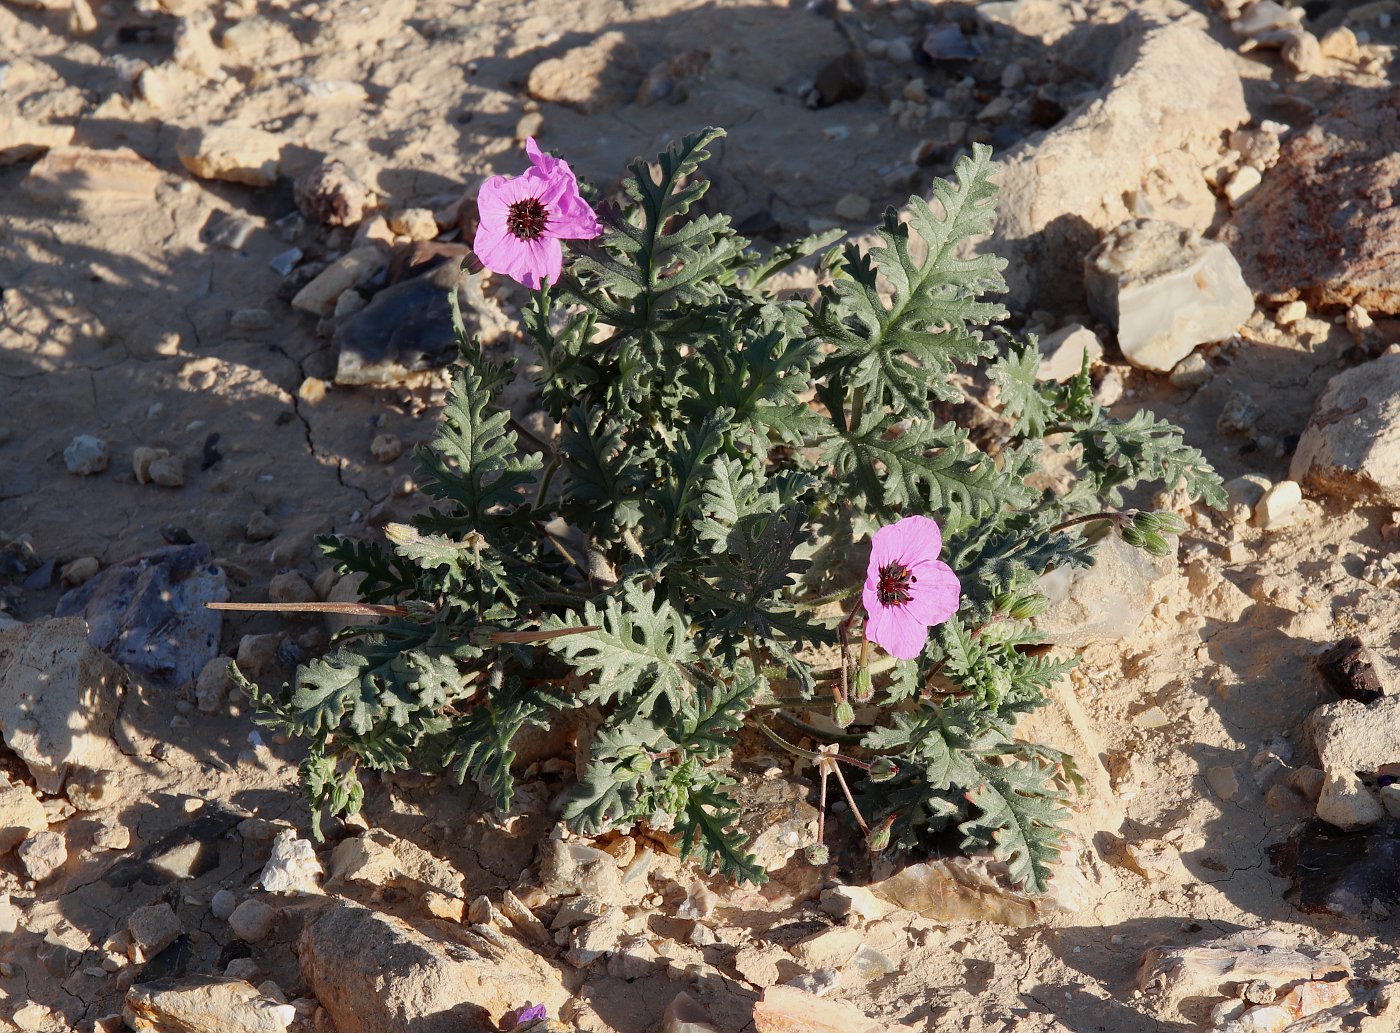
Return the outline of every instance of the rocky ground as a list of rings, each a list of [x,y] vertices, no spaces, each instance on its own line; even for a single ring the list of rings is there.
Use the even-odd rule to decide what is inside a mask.
[[[117,1029],[419,1031],[511,1028],[513,1008],[541,1002],[561,1028],[593,1031],[986,1030],[1396,1030],[1400,973],[1400,684],[1387,661],[1400,650],[1400,367],[1396,262],[1400,98],[1388,78],[1400,6],[1066,2],[808,4],[731,0],[383,2],[4,0],[0,19],[0,728],[0,1030]],[[442,291],[483,176],[519,171],[521,140],[532,133],[601,187],[682,131],[725,126],[711,196],[752,235],[779,240],[841,224],[859,233],[980,140],[1006,161],[995,250],[1009,258],[1015,325],[1039,332],[1056,370],[1091,352],[1099,400],[1125,416],[1144,406],[1181,425],[1230,484],[1228,512],[1191,511],[1176,561],[1153,565],[1122,555],[1065,584],[1045,632],[1085,662],[1025,733],[1073,750],[1090,782],[1054,892],[1040,901],[1008,893],[981,861],[946,858],[852,887],[797,855],[815,819],[810,784],[773,778],[755,750],[740,771],[759,854],[779,874],[759,892],[700,878],[645,837],[566,838],[550,813],[571,760],[545,756],[526,768],[514,811],[409,777],[373,787],[365,814],[312,847],[291,744],[262,741],[229,684],[229,659],[270,685],[325,647],[331,626],[270,615],[214,617],[203,601],[343,599],[311,539],[324,530],[365,537],[417,507],[410,449],[430,437],[443,389]],[[476,277],[465,286],[478,333],[512,350],[520,290]]]

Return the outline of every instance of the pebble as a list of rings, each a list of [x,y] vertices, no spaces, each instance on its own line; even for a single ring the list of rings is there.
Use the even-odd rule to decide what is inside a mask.
[[[298,388],[298,399],[312,405],[318,404],[325,398],[330,382],[317,377],[306,377]]]
[[[110,454],[106,441],[89,434],[81,434],[74,437],[63,453],[65,464],[69,472],[79,476],[90,476],[106,470],[110,460]]]
[[[254,128],[230,126],[210,126],[188,128],[177,138],[176,151],[184,167],[199,178],[231,182],[260,187],[270,187],[276,182],[281,149],[281,141],[272,134]]]
[[[1046,336],[1039,341],[1040,361],[1036,380],[1064,382],[1077,375],[1082,370],[1084,355],[1088,355],[1090,367],[1103,359],[1103,346],[1095,333],[1079,323],[1072,323]]]
[[[256,884],[269,893],[294,894],[316,894],[320,892],[320,880],[323,874],[323,870],[310,841],[299,838],[294,829],[284,829],[275,836],[269,858]]]
[[[250,542],[266,541],[274,538],[279,529],[277,523],[263,511],[257,511],[252,514],[245,528],[245,536]]]
[[[860,194],[850,193],[840,198],[836,203],[834,211],[839,218],[854,221],[865,219],[868,215],[872,206],[870,199]]]
[[[1120,347],[1130,364],[1158,372],[1168,372],[1199,344],[1230,338],[1254,311],[1254,297],[1229,249],[1171,223],[1140,218],[1118,225],[1085,258],[1085,285],[1091,309],[1116,329]]]
[[[1362,57],[1357,37],[1351,28],[1344,25],[1335,27],[1323,35],[1320,40],[1320,49],[1323,56],[1353,64],[1359,62]]]
[[[196,706],[201,713],[212,714],[220,711],[230,691],[235,685],[233,674],[234,661],[226,656],[216,656],[207,662],[197,677],[195,687]]]
[[[171,944],[183,931],[179,920],[168,904],[159,903],[138,909],[129,916],[127,926],[133,944],[138,947],[146,958],[152,957]]]
[[[42,883],[55,874],[65,863],[67,859],[66,843],[62,834],[51,831],[44,831],[35,834],[24,841],[18,849],[17,854],[29,877],[36,883]]]
[[[248,677],[256,681],[273,670],[279,662],[278,654],[283,638],[282,633],[245,634],[240,641],[236,658],[237,667]]]
[[[47,830],[49,821],[44,807],[26,785],[0,785],[0,854],[5,854],[23,842],[26,837]]]
[[[1364,341],[1369,331],[1373,329],[1374,322],[1366,309],[1358,304],[1351,304],[1345,314],[1345,321],[1348,332],[1358,342]]]
[[[301,260],[304,254],[300,248],[294,247],[280,253],[269,261],[269,267],[283,277],[287,277]]]
[[[420,902],[423,913],[427,916],[457,923],[462,923],[465,912],[465,901],[459,897],[454,897],[437,890],[429,889],[423,895]]]
[[[149,205],[162,177],[160,170],[128,148],[93,150],[83,147],[56,146],[30,168],[20,186],[36,202],[58,205],[74,205],[91,211]],[[0,154],[4,153],[5,145],[0,144]]]
[[[1386,818],[1386,811],[1374,794],[1364,785],[1356,774],[1348,769],[1328,773],[1320,791],[1316,811],[1317,817],[1345,831],[1352,831],[1373,825]]]
[[[1370,504],[1400,506],[1400,353],[1387,353],[1374,360],[1353,367],[1332,378],[1316,402],[1315,409],[1301,435],[1290,464],[1290,478],[1332,497]]]
[[[240,903],[229,916],[228,921],[230,928],[239,939],[249,943],[260,943],[269,935],[277,916],[277,911],[259,899],[253,898]]]
[[[375,460],[383,464],[391,463],[400,457],[403,451],[403,445],[399,438],[391,434],[382,434],[375,435],[371,443],[370,450]]]
[[[415,241],[427,241],[436,238],[438,231],[438,226],[431,210],[424,208],[408,208],[391,215],[388,220],[389,227],[394,233],[406,236]]]
[[[1172,386],[1184,389],[1193,389],[1203,386],[1212,379],[1214,371],[1209,362],[1200,353],[1194,352],[1181,360],[1172,370],[1168,377]]]
[[[905,64],[913,60],[913,51],[911,46],[905,39],[897,38],[888,42],[886,49],[886,57],[893,63]]]
[[[1307,304],[1299,299],[1286,303],[1279,307],[1275,314],[1274,321],[1278,326],[1290,326],[1307,317]]]
[[[1239,789],[1238,777],[1234,768],[1229,766],[1214,766],[1207,769],[1206,774],[1206,780],[1217,796],[1223,801],[1231,801],[1237,796]]]
[[[228,963],[224,971],[225,976],[250,982],[260,974],[261,970],[257,962],[250,957],[236,958]]]
[[[1271,529],[1289,526],[1295,521],[1298,507],[1302,501],[1301,487],[1296,481],[1286,480],[1273,484],[1264,492],[1254,508],[1253,523],[1262,529]]]
[[[63,584],[71,586],[76,586],[85,582],[97,574],[100,569],[100,561],[94,556],[85,556],[73,560],[62,567],[60,576]]]
[[[273,325],[273,320],[271,315],[267,310],[260,308],[237,309],[230,318],[230,329],[242,332],[258,332],[270,329]]]
[[[270,579],[268,589],[268,598],[271,603],[308,603],[316,601],[316,595],[312,587],[301,574],[295,571],[286,571],[275,575]]]
[[[183,461],[177,457],[173,457],[168,449],[145,446],[139,446],[134,450],[132,458],[132,469],[139,484],[155,483],[167,486],[177,487],[184,484]]]
[[[388,268],[388,259],[378,247],[368,246],[351,251],[326,268],[296,294],[291,303],[294,308],[318,316],[328,316],[334,312],[336,301],[346,291],[363,285]]]
[[[215,226],[209,237],[210,243],[235,251],[241,249],[260,225],[258,221],[241,213],[230,213]]]
[[[92,844],[95,849],[119,851],[128,849],[130,845],[130,830],[122,823],[109,823],[99,826],[93,836]]]

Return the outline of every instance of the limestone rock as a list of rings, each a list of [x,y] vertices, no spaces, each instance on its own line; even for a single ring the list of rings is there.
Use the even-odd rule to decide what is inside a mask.
[[[50,125],[33,122],[17,114],[0,113],[0,167],[29,160],[38,157],[53,148],[65,146],[70,143],[75,131],[74,126]]]
[[[297,177],[294,187],[294,195],[297,208],[304,216],[328,226],[352,226],[358,224],[373,199],[370,192],[354,169],[339,159],[327,159],[320,164]]]
[[[46,830],[49,825],[43,805],[25,785],[0,785],[0,855],[8,853],[31,835]]]
[[[533,68],[528,78],[527,91],[534,99],[573,107],[585,114],[597,114],[627,102],[635,95],[641,76],[635,65],[636,58],[632,46],[621,31],[607,31],[586,44],[541,62]]]
[[[1263,495],[1254,509],[1253,515],[1255,524],[1262,529],[1271,529],[1290,526],[1296,518],[1297,508],[1302,501],[1301,487],[1296,481],[1285,480],[1272,485]]]
[[[773,872],[785,866],[793,856],[816,840],[817,811],[807,800],[807,785],[784,778],[741,777],[732,789],[733,796],[740,809],[739,826],[750,838],[746,848],[766,871]]]
[[[487,939],[469,930],[461,930],[455,942],[444,943],[430,938],[401,920],[349,902],[339,902],[326,908],[301,936],[298,950],[302,975],[341,1033],[497,1033],[497,1023],[526,997],[556,1014],[569,998],[557,969],[511,938]]]
[[[69,472],[81,476],[91,476],[107,469],[110,459],[110,453],[106,441],[86,433],[75,436],[63,451],[65,465]]]
[[[276,182],[282,142],[272,134],[248,127],[220,126],[216,127],[195,127],[185,130],[177,140],[177,152],[182,163],[191,173],[201,178],[239,183],[267,188]]]
[[[453,897],[465,897],[465,889],[462,876],[447,864],[411,842],[394,836],[382,830],[372,829],[357,837],[345,840],[333,850],[330,862],[332,880],[359,881],[378,886],[394,884],[407,886],[421,892],[431,888]]]
[[[364,246],[349,252],[324,270],[299,291],[292,301],[293,308],[322,317],[331,315],[340,296],[345,292],[366,283],[388,267],[388,259],[378,247]]]
[[[1400,187],[1400,85],[1385,89],[1355,88],[1334,109],[1282,143],[1281,156],[1249,200],[1220,235],[1240,260],[1247,282],[1269,302],[1281,302],[1301,297],[1314,309],[1358,304],[1373,313],[1400,314],[1400,209],[1388,200]]]
[[[25,762],[42,793],[59,793],[71,766],[109,770],[125,768],[127,762],[108,735],[123,693],[125,671],[89,643],[86,623],[79,617],[38,622],[0,631],[0,729],[8,746]]]
[[[155,980],[132,986],[125,999],[125,1016],[132,1029],[149,1033],[285,1033],[297,1016],[293,1006],[264,995],[244,980],[205,975],[188,978]]]
[[[183,931],[179,920],[167,903],[159,903],[135,910],[128,919],[127,928],[133,944],[138,947],[146,958],[151,958],[173,942]]]
[[[221,612],[208,609],[205,603],[229,599],[227,580],[222,569],[213,564],[208,545],[200,543],[164,547],[112,566],[60,598],[55,613],[60,617],[80,615],[87,620],[90,641],[129,669],[179,688],[191,683],[215,654],[222,629]]]
[[[1119,345],[1130,364],[1146,369],[1167,373],[1199,344],[1229,338],[1253,313],[1253,297],[1228,249],[1218,243],[1204,240],[1192,231],[1161,220],[1138,219],[1118,225],[1085,259],[1085,285],[1091,309],[1117,330]]]
[[[233,677],[234,661],[227,656],[216,656],[208,661],[202,669],[196,680],[195,691],[196,705],[201,713],[210,714],[219,712],[222,708],[230,690],[235,684]]]
[[[1086,568],[1063,567],[1041,577],[1037,588],[1052,601],[1046,611],[1033,620],[1037,631],[1051,644],[1076,646],[1098,641],[1119,641],[1134,632],[1164,593],[1176,571],[1175,543],[1172,556],[1157,558],[1122,541],[1116,534],[1108,533],[1099,540],[1094,566]]]
[[[1103,358],[1103,348],[1096,334],[1076,322],[1048,335],[1039,342],[1041,360],[1037,375],[1038,380],[1052,380],[1062,383],[1079,374],[1086,353],[1091,366]]]
[[[1290,467],[1290,478],[1322,493],[1358,501],[1400,507],[1400,354],[1388,354],[1335,376],[1322,394],[1299,440]]]
[[[55,147],[31,167],[21,185],[30,198],[41,203],[96,211],[150,204],[161,181],[161,171],[129,148],[98,150],[83,147]]]
[[[277,911],[266,903],[256,898],[251,898],[240,903],[228,917],[228,923],[235,936],[249,943],[259,943],[269,935],[276,920]]]
[[[324,871],[310,842],[298,837],[294,829],[283,829],[274,839],[270,856],[258,880],[258,886],[270,893],[299,894],[314,894],[320,892],[319,880]]]
[[[710,1017],[703,1007],[689,995],[683,992],[676,995],[668,1005],[663,1015],[662,1033],[718,1033],[716,1027],[711,1024]]]
[[[901,1033],[912,1029],[906,1025],[872,1020],[851,1003],[816,996],[792,986],[768,986],[754,1006],[753,1025],[756,1033]]]
[[[1250,118],[1232,55],[1201,30],[1177,24],[1132,34],[1115,52],[1105,89],[1066,116],[1055,128],[1018,146],[1008,154],[998,178],[998,224],[985,249],[1010,261],[1006,271],[1012,308],[1078,302],[1082,260],[1101,234],[1134,215],[1124,198],[1138,196],[1193,230],[1206,231],[1215,215],[1217,201],[1199,171],[1217,158],[1222,134],[1245,124]]]
[[[1379,800],[1352,771],[1342,770],[1328,773],[1317,802],[1316,813],[1318,818],[1345,831],[1350,831],[1368,827],[1386,818],[1386,812]]]
[[[1400,764],[1400,696],[1386,696],[1368,706],[1349,699],[1319,706],[1308,719],[1307,728],[1322,768],[1328,772],[1371,772],[1387,764]]]
[[[60,833],[49,831],[41,831],[27,839],[18,847],[17,854],[29,877],[37,883],[42,883],[56,873],[67,862],[67,851],[65,839]]]

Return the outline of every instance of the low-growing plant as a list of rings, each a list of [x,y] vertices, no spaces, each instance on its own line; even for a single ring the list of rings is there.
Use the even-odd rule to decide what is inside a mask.
[[[496,401],[517,372],[459,331],[462,353],[435,441],[417,455],[422,487],[437,507],[385,530],[390,547],[330,536],[321,546],[342,573],[362,575],[361,598],[389,619],[347,631],[276,694],[245,683],[264,723],[310,741],[301,772],[314,815],[359,810],[362,774],[415,768],[478,781],[504,810],[512,805],[514,742],[522,729],[586,715],[578,724],[583,775],[568,793],[563,817],[583,834],[648,823],[708,868],[757,882],[766,877],[738,832],[729,763],[741,728],[816,764],[823,781],[835,772],[872,847],[916,851],[955,825],[965,848],[990,848],[1020,885],[1042,891],[1058,851],[1073,763],[1059,751],[1013,738],[1013,727],[1075,663],[1031,648],[1042,640],[1029,620],[1047,605],[1036,582],[1052,568],[1091,564],[1096,546],[1084,530],[1105,523],[1130,544],[1165,555],[1180,518],[1124,508],[1126,491],[1158,484],[1221,505],[1221,482],[1175,428],[1144,413],[1112,419],[1093,400],[1087,364],[1066,384],[1039,381],[1037,344],[986,331],[1007,314],[984,296],[1005,289],[998,257],[957,258],[958,244],[992,229],[995,167],[985,146],[958,160],[955,179],[886,213],[869,251],[825,233],[761,254],[720,214],[696,214],[708,184],[698,171],[719,131],[711,128],[631,166],[624,205],[598,207],[599,235],[574,245],[562,273],[543,258],[523,321],[538,356],[539,403],[554,432],[529,434]],[[992,456],[937,412],[964,400],[959,365],[997,385],[1005,442]],[[922,552],[865,563],[871,534],[917,516]],[[522,176],[501,213],[522,242],[538,238],[553,210],[530,209]],[[819,252],[826,284],[812,293],[774,291],[775,273]],[[917,622],[911,651],[867,621],[909,603]],[[1037,489],[1030,479],[1055,452],[1073,474],[1067,490]],[[917,572],[943,566],[936,604],[915,614]],[[567,165],[532,151],[540,183]]]

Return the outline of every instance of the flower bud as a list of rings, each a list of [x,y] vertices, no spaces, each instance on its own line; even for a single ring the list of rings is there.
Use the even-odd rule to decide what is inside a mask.
[[[856,674],[852,691],[852,698],[858,703],[868,703],[874,696],[872,680],[868,667],[862,666]]]
[[[1145,534],[1142,547],[1151,555],[1157,557],[1165,557],[1171,554],[1170,545],[1159,533],[1154,532]]]
[[[407,611],[404,618],[415,623],[430,623],[436,618],[437,610],[433,605],[423,600],[408,600],[402,604]]]
[[[1145,543],[1145,538],[1144,533],[1135,526],[1129,525],[1121,528],[1120,533],[1122,540],[1127,544],[1135,548],[1143,548]]]
[[[854,714],[852,705],[847,701],[843,700],[837,704],[834,710],[833,717],[835,722],[839,727],[844,728],[849,727],[854,721]]]
[[[867,842],[869,849],[873,852],[881,851],[887,848],[890,841],[893,818],[887,820],[878,827],[870,831],[867,836]]]
[[[811,864],[815,866],[824,865],[828,863],[829,859],[829,851],[823,844],[817,843],[807,847],[804,852],[806,860]]]
[[[1038,593],[1031,593],[1016,600],[1009,610],[1009,615],[1015,619],[1029,619],[1039,615],[1048,608],[1050,601],[1047,597]]]
[[[871,763],[869,775],[872,781],[879,782],[887,781],[895,777],[899,771],[898,765],[886,757],[878,757]]]

